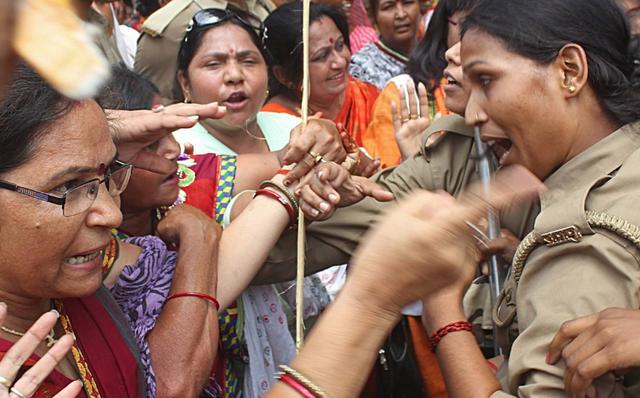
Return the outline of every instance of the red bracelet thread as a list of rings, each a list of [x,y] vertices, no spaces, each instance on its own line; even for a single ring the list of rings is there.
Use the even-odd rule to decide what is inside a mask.
[[[212,303],[216,309],[216,311],[219,311],[220,305],[217,299],[212,296],[208,294],[195,292],[179,292],[181,293],[176,293],[169,296],[166,301],[168,301],[176,298],[185,297],[194,297],[203,299],[208,301]]]
[[[431,345],[431,350],[435,353],[437,346],[444,336],[448,334],[454,332],[465,331],[472,332],[472,324],[466,321],[459,321],[457,322],[453,322],[446,325],[437,330],[435,333],[433,333],[429,340]]]
[[[282,197],[281,195],[274,191],[270,189],[260,189],[255,192],[254,197],[261,196],[266,196],[274,199],[281,203],[285,208],[290,219],[290,224],[294,224],[296,221],[296,217],[295,212],[293,207],[286,198]]]
[[[279,376],[279,380],[293,389],[304,397],[307,398],[317,398],[314,394],[296,380],[288,375],[283,373]]]

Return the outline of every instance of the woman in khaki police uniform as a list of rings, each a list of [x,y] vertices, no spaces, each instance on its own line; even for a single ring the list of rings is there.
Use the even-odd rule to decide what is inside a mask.
[[[506,150],[500,160],[501,165],[522,164],[545,182],[548,191],[541,195],[541,211],[536,219],[534,229],[523,241],[516,254],[511,275],[494,315],[496,323],[506,327],[513,322],[517,308],[519,336],[513,344],[500,389],[494,376],[481,372],[483,359],[471,335],[455,333],[443,339],[437,351],[451,393],[474,391],[479,396],[564,397],[564,363],[548,364],[545,360],[548,345],[563,321],[612,306],[638,309],[640,286],[638,241],[640,221],[636,183],[640,164],[640,129],[636,122],[640,117],[640,95],[631,80],[634,65],[628,53],[629,29],[622,13],[613,1],[583,0],[539,1],[533,6],[526,0],[485,0],[465,19],[462,46],[463,67],[471,90],[466,112],[467,124],[480,124],[483,137]],[[425,324],[430,331],[463,317],[460,308],[460,296],[425,300]],[[640,379],[632,374],[621,380],[608,373],[594,383],[593,389],[599,396],[616,397],[630,395]]]
[[[454,333],[445,337],[438,347],[437,352],[451,396],[485,396],[564,397],[565,362],[552,365],[544,361],[548,347],[554,335],[564,321],[611,307],[639,308],[640,275],[638,257],[640,210],[635,186],[640,168],[640,138],[636,122],[640,117],[640,98],[631,78],[634,65],[628,51],[629,29],[622,13],[612,0],[542,0],[533,5],[527,0],[483,0],[465,21],[466,34],[462,42],[462,59],[471,90],[466,116],[468,124],[479,124],[485,139],[494,141],[502,150],[501,164],[522,164],[544,181],[549,190],[541,196],[541,209],[532,232],[525,238],[516,255],[511,276],[495,314],[497,323],[506,327],[514,322],[517,307],[519,337],[513,344],[509,360],[500,373],[501,385],[489,371],[472,335],[465,333]],[[462,293],[471,280],[460,280],[449,295],[441,294],[425,300],[425,323],[430,332],[450,322],[465,319],[460,306]],[[621,379],[606,373],[592,385],[598,396],[633,396],[638,379],[633,373]],[[347,253],[360,238],[342,244],[332,229],[351,227],[350,220],[344,215],[342,226],[333,221],[330,228],[320,226],[316,238]],[[408,185],[421,177],[419,167],[395,178],[396,183]],[[314,264],[328,257],[312,249],[309,256]]]

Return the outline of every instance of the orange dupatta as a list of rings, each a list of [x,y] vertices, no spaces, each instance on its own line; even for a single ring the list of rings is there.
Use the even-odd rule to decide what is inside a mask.
[[[334,122],[342,124],[349,134],[356,142],[359,146],[363,146],[363,137],[370,122],[373,112],[373,106],[378,96],[379,92],[378,88],[368,83],[349,77],[349,81],[346,89],[343,105]],[[290,108],[278,102],[272,100],[262,107],[261,112],[284,113],[300,117],[299,111]]]
[[[342,124],[349,134],[356,142],[360,146],[364,146],[364,137],[368,126],[371,121],[373,113],[373,107],[378,97],[379,92],[378,88],[368,83],[349,77],[348,87],[345,91],[345,96],[342,108],[334,121]]]

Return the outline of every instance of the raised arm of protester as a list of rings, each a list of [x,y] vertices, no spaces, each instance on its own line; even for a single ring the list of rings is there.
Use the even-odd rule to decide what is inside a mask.
[[[107,113],[112,129],[114,141],[118,148],[120,160],[136,164],[136,167],[153,171],[163,167],[157,163],[157,159],[141,151],[146,147],[156,142],[164,136],[178,129],[192,127],[200,119],[218,119],[224,116],[226,112],[226,108],[215,103],[202,105],[191,103],[180,103],[167,106],[161,106],[151,110],[126,111],[122,110],[109,110]],[[317,164],[313,161],[319,156],[325,160],[343,162],[348,157],[335,123],[315,117],[310,119],[308,124],[304,129],[301,124],[292,131],[289,145],[273,154],[280,164],[297,164],[287,177],[287,183],[295,181],[309,172]]]
[[[429,101],[426,88],[423,83],[419,83],[417,92],[412,79],[401,93],[401,104],[391,103],[391,112],[396,141],[401,153],[402,161],[418,153],[420,149],[422,135],[429,126],[431,122],[429,118]]]
[[[135,111],[113,110],[106,111],[112,130],[113,138],[118,150],[120,160],[131,163],[135,156],[144,148],[157,141],[164,136],[178,129],[193,127],[200,118],[210,118],[217,119],[224,116],[226,108],[215,103],[205,104],[182,103],[158,107],[153,110],[139,110]],[[137,167],[153,170],[153,164],[143,165],[138,158]]]

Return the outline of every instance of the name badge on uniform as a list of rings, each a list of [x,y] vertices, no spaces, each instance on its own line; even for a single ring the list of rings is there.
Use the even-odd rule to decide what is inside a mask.
[[[580,231],[576,226],[569,227],[557,230],[541,235],[542,240],[545,245],[549,247],[552,247],[569,242],[577,243],[581,241],[583,235]]]

